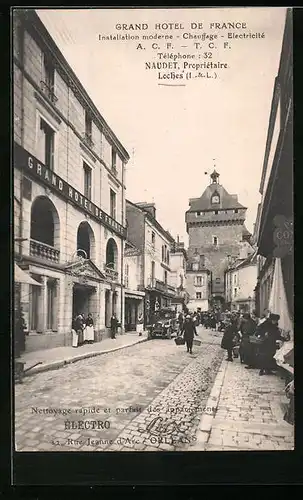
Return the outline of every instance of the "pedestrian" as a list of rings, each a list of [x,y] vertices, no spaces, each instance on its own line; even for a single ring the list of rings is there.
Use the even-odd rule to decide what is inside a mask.
[[[178,321],[179,327],[178,334],[182,334],[181,333],[183,329],[184,319],[182,312],[180,312],[178,316]]]
[[[264,323],[269,317],[270,313],[270,310],[268,309],[264,309],[263,313],[260,320],[259,321],[258,325],[260,325]]]
[[[72,345],[75,349],[76,348],[79,346],[79,338],[81,337],[82,331],[82,317],[80,313],[79,315],[75,315],[72,325],[72,332],[73,336],[72,341]]]
[[[237,333],[236,323],[234,319],[230,318],[231,319],[227,320],[227,325],[224,332],[221,343],[221,348],[227,350],[227,354],[228,356],[226,360],[232,362],[233,360],[233,356],[234,338]]]
[[[239,350],[240,360],[241,363],[245,363],[249,366],[253,366],[252,351],[252,345],[250,342],[250,336],[254,335],[257,327],[256,322],[252,318],[249,313],[244,313],[242,320],[240,324],[240,328],[241,338]]]
[[[118,326],[118,321],[115,314],[114,312],[111,318],[111,337],[112,339],[116,339],[117,328]]]
[[[184,334],[184,339],[186,343],[187,350],[191,355],[192,353],[192,349],[194,337],[194,335],[198,336],[195,325],[190,315],[186,315],[185,321],[183,325],[182,332],[180,332]]]
[[[84,332],[84,338],[87,343],[92,344],[94,343],[94,323],[93,318],[91,313],[89,313],[88,316],[85,321],[86,326]]]
[[[276,344],[277,340],[284,340],[278,327],[278,323],[280,316],[276,314],[270,314],[267,320],[262,323],[259,327],[257,333],[258,335],[263,341],[260,347],[259,355],[259,359],[260,369],[259,375],[272,374],[272,369],[274,368],[275,364],[274,356],[276,352]]]
[[[86,343],[85,340],[86,321],[85,314],[83,313],[81,313],[81,319],[82,325],[81,334],[80,339],[81,337],[81,344],[85,344]]]

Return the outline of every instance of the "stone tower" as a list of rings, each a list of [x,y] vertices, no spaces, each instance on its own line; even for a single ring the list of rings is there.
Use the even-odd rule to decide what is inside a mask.
[[[239,204],[237,195],[230,195],[219,182],[219,174],[214,170],[210,177],[210,183],[200,198],[190,199],[188,203],[190,207],[185,216],[187,231],[189,235],[188,262],[188,269],[193,272],[196,267],[196,262],[200,261],[199,270],[201,266],[210,271],[211,281],[210,292],[214,300],[223,303],[224,299],[224,273],[229,262],[243,254],[243,249],[250,246],[250,234],[244,225],[247,208]]]

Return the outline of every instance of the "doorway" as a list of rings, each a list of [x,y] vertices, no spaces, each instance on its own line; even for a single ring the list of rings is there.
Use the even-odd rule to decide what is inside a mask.
[[[85,285],[75,284],[73,288],[73,318],[77,313],[77,315],[83,313],[87,318],[88,313],[96,314],[96,311],[90,310],[90,305],[92,294],[95,293],[95,289],[93,287]]]

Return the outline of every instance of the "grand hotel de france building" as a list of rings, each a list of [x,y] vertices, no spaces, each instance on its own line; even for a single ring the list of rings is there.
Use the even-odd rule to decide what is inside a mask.
[[[13,163],[14,169],[14,252],[15,262],[34,279],[37,285],[22,284],[20,288],[21,304],[28,334],[26,338],[27,351],[71,344],[71,325],[73,316],[78,313],[92,313],[95,322],[96,340],[108,335],[111,315],[114,311],[123,328],[124,324],[123,255],[126,236],[125,199],[125,168],[129,155],[99,112],[65,59],[34,10],[15,11],[13,23],[14,149]]]

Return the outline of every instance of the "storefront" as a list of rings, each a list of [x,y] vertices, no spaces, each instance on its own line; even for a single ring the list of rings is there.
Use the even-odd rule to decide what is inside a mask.
[[[145,294],[143,293],[145,292],[125,291],[125,331],[138,331],[138,325],[143,325],[144,298]]]

